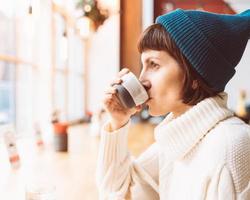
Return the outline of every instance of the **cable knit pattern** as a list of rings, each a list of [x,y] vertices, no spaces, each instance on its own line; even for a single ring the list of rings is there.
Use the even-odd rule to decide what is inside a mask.
[[[180,116],[175,119],[171,113],[155,128],[155,143],[148,148],[139,158],[135,159],[130,155],[127,146],[127,132],[129,127],[129,123],[120,129],[109,133],[108,124],[105,125],[102,132],[97,171],[97,182],[100,195],[100,199],[124,199],[129,192],[132,199],[145,200],[149,199],[194,200],[234,200],[236,199],[249,200],[250,196],[250,127],[239,119],[233,116],[233,114],[227,107],[227,97],[226,93],[221,93],[222,98],[218,97],[208,98],[202,101]]]
[[[249,141],[245,139],[245,135],[240,133],[237,135],[232,135],[232,138],[230,138],[229,143],[230,145],[227,154],[228,165],[230,169],[232,174],[233,180],[235,180],[235,189],[237,193],[238,193],[242,192],[244,188],[248,185],[249,181],[250,173],[249,169],[250,163],[249,157],[250,147]],[[245,129],[245,131],[249,133],[249,129],[248,131],[243,125],[242,129]],[[240,128],[238,127],[231,127],[234,128]]]

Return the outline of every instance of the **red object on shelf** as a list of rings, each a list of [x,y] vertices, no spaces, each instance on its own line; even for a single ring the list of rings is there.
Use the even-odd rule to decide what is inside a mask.
[[[37,142],[36,142],[38,146],[42,146],[44,144],[43,141],[44,140],[37,140]]]
[[[68,124],[69,123],[65,123],[60,122],[56,123],[53,124],[54,128],[54,133],[57,134],[67,134]]]
[[[62,151],[66,152],[68,148],[68,137],[67,130],[69,125],[67,124],[69,123],[67,123],[58,122],[53,124],[54,128],[54,147],[56,151]]]
[[[10,157],[9,158],[10,162],[12,163],[19,162],[20,158],[18,154],[17,154],[15,155],[14,155]]]

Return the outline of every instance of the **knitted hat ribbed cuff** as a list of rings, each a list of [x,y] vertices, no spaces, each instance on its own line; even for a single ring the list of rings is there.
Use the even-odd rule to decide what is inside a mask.
[[[225,57],[220,54],[213,45],[201,31],[197,25],[193,23],[187,15],[181,9],[177,9],[176,12],[168,13],[168,17],[163,16],[165,15],[160,16],[156,19],[156,23],[163,25],[177,45],[181,51],[195,69],[203,78],[207,83],[218,91],[223,91],[227,82],[231,79],[235,72],[234,67],[231,63],[226,60]],[[214,64],[215,62],[217,67],[211,68]]]

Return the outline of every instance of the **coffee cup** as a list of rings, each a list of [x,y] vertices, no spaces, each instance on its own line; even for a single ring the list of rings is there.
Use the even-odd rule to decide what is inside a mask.
[[[147,101],[149,97],[146,90],[139,80],[137,78],[132,72],[129,72],[121,77],[123,83],[116,85],[116,90],[117,88],[118,95],[117,95],[122,105],[126,108],[131,108],[142,104]]]

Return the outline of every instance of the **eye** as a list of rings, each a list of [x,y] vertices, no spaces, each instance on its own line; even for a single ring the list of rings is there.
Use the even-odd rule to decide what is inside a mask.
[[[155,61],[150,61],[149,65],[150,63],[150,67],[154,68],[158,68],[159,66],[160,65],[154,62]]]

